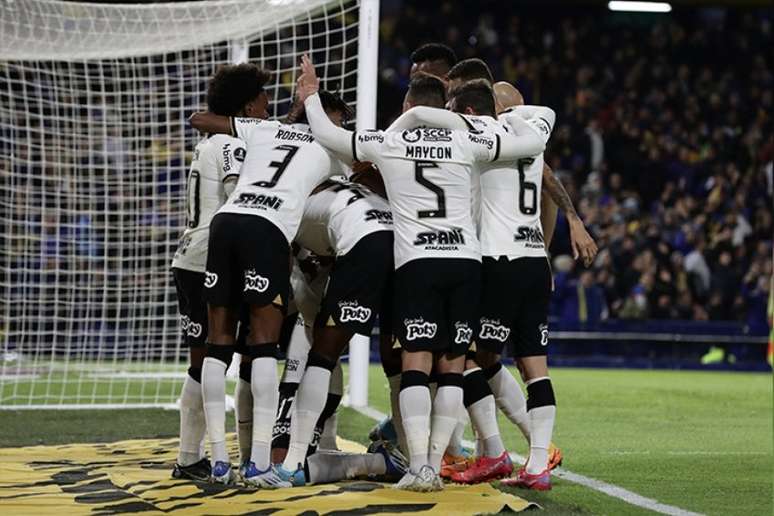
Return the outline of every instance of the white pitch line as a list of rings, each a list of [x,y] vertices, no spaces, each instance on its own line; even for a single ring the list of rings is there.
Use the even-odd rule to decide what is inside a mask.
[[[552,475],[583,486],[621,500],[627,503],[659,513],[674,516],[702,516],[701,513],[692,512],[673,506],[659,502],[654,499],[645,497],[621,487],[569,471],[561,467],[553,470]],[[361,407],[349,407],[376,421],[384,419],[387,415],[369,406]],[[512,460],[518,463],[525,463],[527,458],[515,453],[510,453]],[[464,439],[461,444],[468,448],[475,449],[475,443]]]

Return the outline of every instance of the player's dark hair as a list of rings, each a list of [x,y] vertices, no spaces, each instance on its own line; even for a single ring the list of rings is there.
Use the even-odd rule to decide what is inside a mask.
[[[327,112],[342,112],[342,121],[346,122],[350,120],[354,117],[354,110],[344,101],[342,97],[334,93],[324,90],[319,90],[318,94],[320,98],[323,109]],[[295,123],[299,123],[308,124],[308,121],[305,110],[301,109],[294,118],[292,122]]]
[[[247,103],[253,100],[264,91],[264,86],[271,80],[271,73],[253,64],[243,63],[236,65],[227,65],[220,67],[209,81],[207,95],[208,110],[213,113],[224,116],[237,116],[244,108]]]
[[[487,80],[491,85],[494,81],[493,76],[487,64],[482,60],[478,58],[470,58],[459,62],[450,69],[448,75],[448,80],[453,80],[458,79],[464,82],[477,79],[482,79]]]
[[[441,108],[445,107],[446,101],[446,88],[444,82],[440,79],[434,76],[424,73],[417,73],[410,82],[407,96],[413,104],[417,105]]]
[[[457,62],[457,57],[453,50],[449,46],[439,43],[427,43],[417,48],[410,56],[412,63],[419,63],[429,61],[444,61],[451,69]]]
[[[464,83],[452,90],[449,95],[451,100],[453,100],[454,111],[462,113],[469,107],[473,109],[477,115],[484,115],[495,116],[495,105],[493,88],[490,83],[483,79],[475,79]]]

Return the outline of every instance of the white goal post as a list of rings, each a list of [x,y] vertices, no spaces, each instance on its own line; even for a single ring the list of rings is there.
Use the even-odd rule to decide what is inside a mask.
[[[169,268],[184,222],[185,182],[190,155],[199,135],[187,125],[187,116],[205,106],[207,80],[220,64],[249,60],[273,71],[277,83],[270,88],[273,116],[283,116],[291,104],[299,56],[308,51],[316,63],[326,89],[337,91],[357,110],[358,128],[375,127],[379,0],[213,0],[132,5],[65,2],[49,0],[8,0],[0,2],[0,408],[123,408],[173,406],[187,365],[186,349],[181,348],[176,296]],[[353,404],[367,404],[368,348],[353,342],[357,370],[350,397]]]

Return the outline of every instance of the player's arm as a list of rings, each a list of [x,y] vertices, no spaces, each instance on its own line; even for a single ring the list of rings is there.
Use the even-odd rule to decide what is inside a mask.
[[[236,187],[241,169],[243,163],[246,155],[246,150],[241,141],[238,145],[234,145],[233,140],[230,142],[222,142],[220,151],[216,156],[218,175],[222,182],[224,187],[224,191],[227,197],[231,195]]]
[[[232,132],[231,118],[227,116],[217,115],[210,112],[196,112],[189,119],[190,124],[199,131],[205,133],[234,135]]]
[[[588,267],[594,259],[598,251],[598,247],[586,229],[584,223],[577,213],[574,207],[569,195],[558,178],[550,167],[544,164],[543,173],[543,187],[552,199],[565,214],[569,223],[571,243],[573,251],[574,259],[582,259],[584,265]]]
[[[521,158],[533,156],[540,154],[545,150],[546,143],[534,127],[518,115],[511,115],[507,121],[514,134],[494,135],[496,139],[496,143],[493,151],[489,150],[488,156],[479,156],[479,159],[485,161],[513,161]]]
[[[340,155],[354,155],[354,139],[355,133],[337,126],[333,123],[325,112],[318,94],[319,82],[313,64],[305,53],[302,57],[301,68],[302,72],[297,82],[297,96],[303,102],[309,124],[316,141],[329,150]]]
[[[392,132],[412,129],[421,126],[441,128],[456,130],[467,130],[471,128],[468,122],[459,114],[443,109],[424,106],[418,106],[410,109],[404,113],[399,117],[388,127],[387,132]]]

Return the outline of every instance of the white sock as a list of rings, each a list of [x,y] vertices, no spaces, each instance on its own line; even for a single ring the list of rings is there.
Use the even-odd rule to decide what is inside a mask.
[[[443,455],[449,443],[452,434],[458,421],[458,415],[463,403],[463,390],[460,386],[452,385],[440,385],[437,390],[433,403],[431,425],[430,446],[428,458],[429,463],[436,473],[440,472]]]
[[[331,371],[322,367],[310,366],[306,370],[302,378],[292,406],[291,418],[290,439],[288,451],[283,463],[285,470],[295,471],[299,464],[303,464],[307,454],[308,447],[312,440],[316,423],[319,419],[326,402],[331,375]]]
[[[481,441],[483,455],[489,457],[499,457],[505,450],[501,437],[496,417],[497,413],[494,398],[491,394],[481,399],[470,405],[467,409],[479,440]]]
[[[252,360],[251,389],[253,397],[253,430],[251,452],[251,461],[255,463],[257,469],[261,471],[266,470],[270,465],[270,457],[272,432],[276,417],[279,394],[278,388],[277,361],[274,357],[259,357]]]
[[[202,394],[204,411],[211,449],[213,462],[230,462],[226,448],[225,435],[225,389],[226,385],[225,374],[228,364],[212,357],[205,357],[202,368]]]
[[[206,425],[204,413],[201,384],[187,374],[183,384],[180,400],[180,445],[177,463],[182,466],[187,466],[195,463],[203,458],[202,449],[202,444],[206,431]]]
[[[429,389],[422,385],[413,385],[401,390],[399,396],[400,411],[408,449],[411,471],[417,473],[422,467],[428,463],[428,454],[430,431],[431,402]]]
[[[530,452],[526,467],[527,473],[534,474],[538,474],[544,471],[548,465],[548,452],[551,440],[556,413],[556,404],[544,405],[532,408],[528,411],[530,430]],[[550,379],[547,377],[540,377],[527,381],[528,391],[534,389],[534,385],[540,382],[546,382],[550,388]]]
[[[502,366],[497,373],[488,382],[495,398],[496,405],[504,414],[507,418],[519,428],[529,443],[530,439],[529,420],[527,415],[526,404],[526,399],[522,390],[518,382],[506,367]]]
[[[456,456],[462,455],[463,451],[462,440],[464,436],[464,431],[468,422],[468,414],[464,407],[461,407],[460,413],[458,415],[458,420],[450,439],[449,445],[447,446],[446,453]]]
[[[329,483],[371,475],[383,475],[387,470],[382,454],[369,454],[323,453],[318,453],[309,456],[307,460],[309,475],[309,482],[313,484]]]
[[[338,451],[337,438],[337,414],[335,413],[327,419],[323,428],[318,445],[318,450],[333,451]]]
[[[391,414],[393,425],[397,434],[398,446],[404,453],[408,453],[408,449],[406,441],[406,436],[403,425],[400,408],[400,390],[401,374],[399,374],[388,377],[390,393]]]
[[[250,383],[240,378],[237,384],[235,396],[235,402],[237,427],[237,431],[240,453],[240,463],[250,459],[253,429],[253,401]]]

